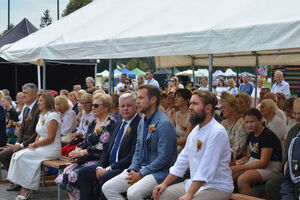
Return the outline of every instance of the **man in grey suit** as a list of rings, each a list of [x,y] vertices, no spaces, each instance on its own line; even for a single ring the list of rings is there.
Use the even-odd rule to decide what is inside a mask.
[[[22,86],[22,91],[24,95],[24,101],[26,105],[26,106],[23,111],[23,118],[20,130],[18,139],[16,143],[13,147],[6,149],[1,152],[0,153],[0,160],[2,164],[3,164],[5,169],[9,168],[10,161],[13,154],[15,152],[27,147],[29,144],[34,142],[37,135],[36,131],[35,130],[39,117],[39,112],[40,114],[39,108],[37,104],[37,95],[38,89],[36,85],[32,83],[28,83]],[[11,191],[15,191],[19,189],[20,188],[14,185],[12,185],[6,190]]]
[[[170,119],[160,112],[158,109],[160,102],[160,92],[157,87],[150,85],[145,85],[140,87],[137,98],[138,110],[146,116],[140,122],[137,131],[137,140],[134,155],[131,164],[128,169],[124,170],[122,173],[108,181],[102,186],[102,190],[107,199],[113,200],[118,199],[123,199],[121,194],[127,192],[127,198],[130,200],[139,199],[139,200],[150,196],[154,187],[162,182],[169,173],[169,168],[175,163],[177,156],[177,146],[175,129]]]

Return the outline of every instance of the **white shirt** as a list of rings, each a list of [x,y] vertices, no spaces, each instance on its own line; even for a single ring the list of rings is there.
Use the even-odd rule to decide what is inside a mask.
[[[208,84],[206,87],[205,87],[202,86],[197,89],[201,90],[209,90]]]
[[[257,99],[259,99],[260,98],[260,94],[261,88],[257,88]],[[251,96],[254,100],[255,97],[255,88],[253,88],[253,90]]]
[[[287,124],[287,119],[285,114],[281,109],[277,107],[276,115],[283,120],[284,123]]]
[[[276,134],[280,141],[282,140],[287,133],[288,131],[286,123],[284,123],[282,119],[280,119],[277,115],[273,115],[275,116],[268,122],[270,123],[266,123],[266,127],[270,129],[270,130]],[[265,122],[267,121],[264,118]]]
[[[287,98],[289,98],[290,94],[290,88],[289,83],[288,83],[283,80],[282,80],[281,84],[275,83],[272,87],[271,92],[275,94],[278,92],[282,92],[286,94]]]
[[[231,157],[231,153],[230,144],[229,140],[228,135],[224,127],[220,124],[213,118],[210,122],[200,129],[199,130],[199,125],[194,128],[188,137],[186,144],[184,148],[179,155],[176,162],[173,167],[170,168],[170,173],[174,175],[182,178],[185,172],[188,167],[190,168],[190,172],[191,178],[186,183],[185,191],[187,192],[189,188],[193,181],[201,181],[205,182],[200,188],[197,192],[210,188],[214,188],[226,192],[232,192],[234,187],[233,188],[232,172],[229,166],[229,164]],[[202,148],[198,149],[198,144],[202,143],[201,147]]]
[[[94,117],[91,111],[88,115],[83,109],[82,114],[82,115],[80,123],[77,129],[76,133],[82,133],[84,135],[87,133],[89,125],[93,122],[95,118]]]
[[[63,116],[61,116],[61,113],[59,113],[62,121],[61,130],[61,135],[63,135],[63,136],[71,134],[75,129],[77,125],[76,113],[70,108],[70,109],[65,112]]]
[[[216,92],[217,96],[219,96],[220,97],[222,92],[225,91],[226,91],[226,87],[216,87]]]
[[[145,81],[146,86],[148,84],[153,85],[159,88],[159,84],[156,80],[152,78],[150,81],[146,80]]]
[[[179,85],[179,88],[183,89],[184,88],[183,84],[179,83],[178,87]]]
[[[125,88],[125,83],[121,82],[117,84],[116,89],[116,90],[119,95],[119,91],[121,88]]]

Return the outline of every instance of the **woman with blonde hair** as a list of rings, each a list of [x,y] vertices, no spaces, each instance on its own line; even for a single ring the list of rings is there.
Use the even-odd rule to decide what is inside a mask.
[[[63,144],[67,144],[67,143],[71,142],[72,135],[71,134],[75,129],[77,125],[76,113],[72,110],[68,101],[66,97],[62,96],[59,96],[55,97],[55,108],[56,110],[59,114],[61,118],[62,124],[61,129],[61,133],[62,137],[61,140]]]
[[[60,156],[61,148],[60,135],[61,121],[59,115],[55,112],[54,97],[48,93],[44,93],[38,97],[38,102],[39,108],[41,112],[36,128],[37,136],[34,143],[29,144],[28,148],[19,151],[13,154],[10,164],[8,175],[8,179],[13,182],[22,186],[19,194],[16,198],[16,200],[24,200],[30,198],[33,190],[38,190],[40,184],[41,170],[41,164],[43,160],[49,160],[56,159]]]
[[[231,154],[232,158],[231,161],[234,162],[239,158],[245,154],[246,141],[247,139],[248,132],[246,129],[244,118],[239,115],[239,107],[238,100],[232,95],[228,95],[221,99],[221,109],[224,119],[221,124],[224,126],[229,136],[230,143],[231,149]]]
[[[78,173],[81,168],[95,164],[100,157],[103,151],[107,150],[109,138],[113,128],[114,121],[109,116],[110,111],[112,102],[111,96],[107,94],[103,94],[97,93],[93,98],[92,111],[95,119],[90,125],[87,132],[87,135],[83,143],[79,144],[76,149],[69,153],[69,158],[72,164],[66,168],[63,173],[59,175],[56,179],[56,183],[63,189],[67,190],[69,194],[71,200],[80,198],[80,192],[78,187],[77,176]]]
[[[144,85],[145,80],[144,76],[140,75],[138,75],[137,78],[137,83],[135,89],[136,90],[137,90],[143,85]]]
[[[245,112],[249,110],[252,102],[252,98],[246,93],[240,93],[235,96],[237,98],[239,106],[239,111],[241,116],[243,116]]]
[[[170,80],[169,86],[166,90],[166,94],[173,93],[178,89],[179,89],[178,82],[178,78],[174,76],[175,77],[171,77]]]
[[[228,81],[228,85],[227,92],[231,93],[229,94],[236,96],[234,95],[238,94],[238,88],[236,86],[235,82],[231,77]]]

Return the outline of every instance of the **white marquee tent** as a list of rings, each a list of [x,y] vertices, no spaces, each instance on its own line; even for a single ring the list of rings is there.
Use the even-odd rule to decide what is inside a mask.
[[[208,65],[208,54],[214,54],[213,66],[254,66],[258,64],[300,64],[300,56],[294,56],[300,54],[300,14],[299,10],[300,0],[228,0],[224,1],[214,0],[189,0],[185,1],[177,0],[154,0],[150,1],[130,0],[97,0],[83,8],[11,45],[7,45],[1,48],[0,56],[7,60],[14,62],[32,62],[41,59],[106,59],[135,57],[156,56],[157,67],[166,67],[194,65]]]

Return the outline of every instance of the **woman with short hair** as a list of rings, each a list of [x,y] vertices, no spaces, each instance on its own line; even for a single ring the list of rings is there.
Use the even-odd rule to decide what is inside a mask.
[[[38,97],[38,103],[41,113],[36,127],[36,131],[38,134],[34,143],[29,144],[29,148],[24,149],[14,153],[11,160],[7,178],[12,182],[22,186],[20,193],[16,198],[16,200],[25,200],[30,198],[33,190],[38,190],[40,184],[41,170],[41,165],[42,161],[47,160],[57,159],[60,155],[61,149],[60,134],[61,126],[61,121],[59,115],[55,112],[55,108],[54,97],[48,93],[44,93]]]
[[[249,94],[242,92],[244,93],[240,93],[236,95],[237,100],[238,100],[240,115],[243,116],[244,116],[244,113],[250,109],[251,104],[252,100]]]
[[[223,116],[226,119],[221,122],[221,123],[225,128],[228,134],[230,140],[231,152],[231,161],[234,162],[239,158],[245,154],[246,141],[247,139],[248,131],[246,130],[244,118],[240,116],[239,111],[239,107],[237,99],[232,95],[228,95],[221,99],[221,109]]]
[[[97,93],[93,98],[92,110],[95,120],[91,123],[87,132],[87,135],[83,143],[79,144],[76,149],[69,153],[69,158],[73,164],[72,164],[63,170],[65,171],[56,178],[56,182],[60,187],[68,192],[71,200],[74,199],[79,199],[80,195],[77,179],[77,175],[80,169],[86,166],[89,166],[96,163],[99,159],[102,153],[107,147],[111,131],[115,122],[109,116],[110,111],[112,102],[111,96],[107,94]]]

